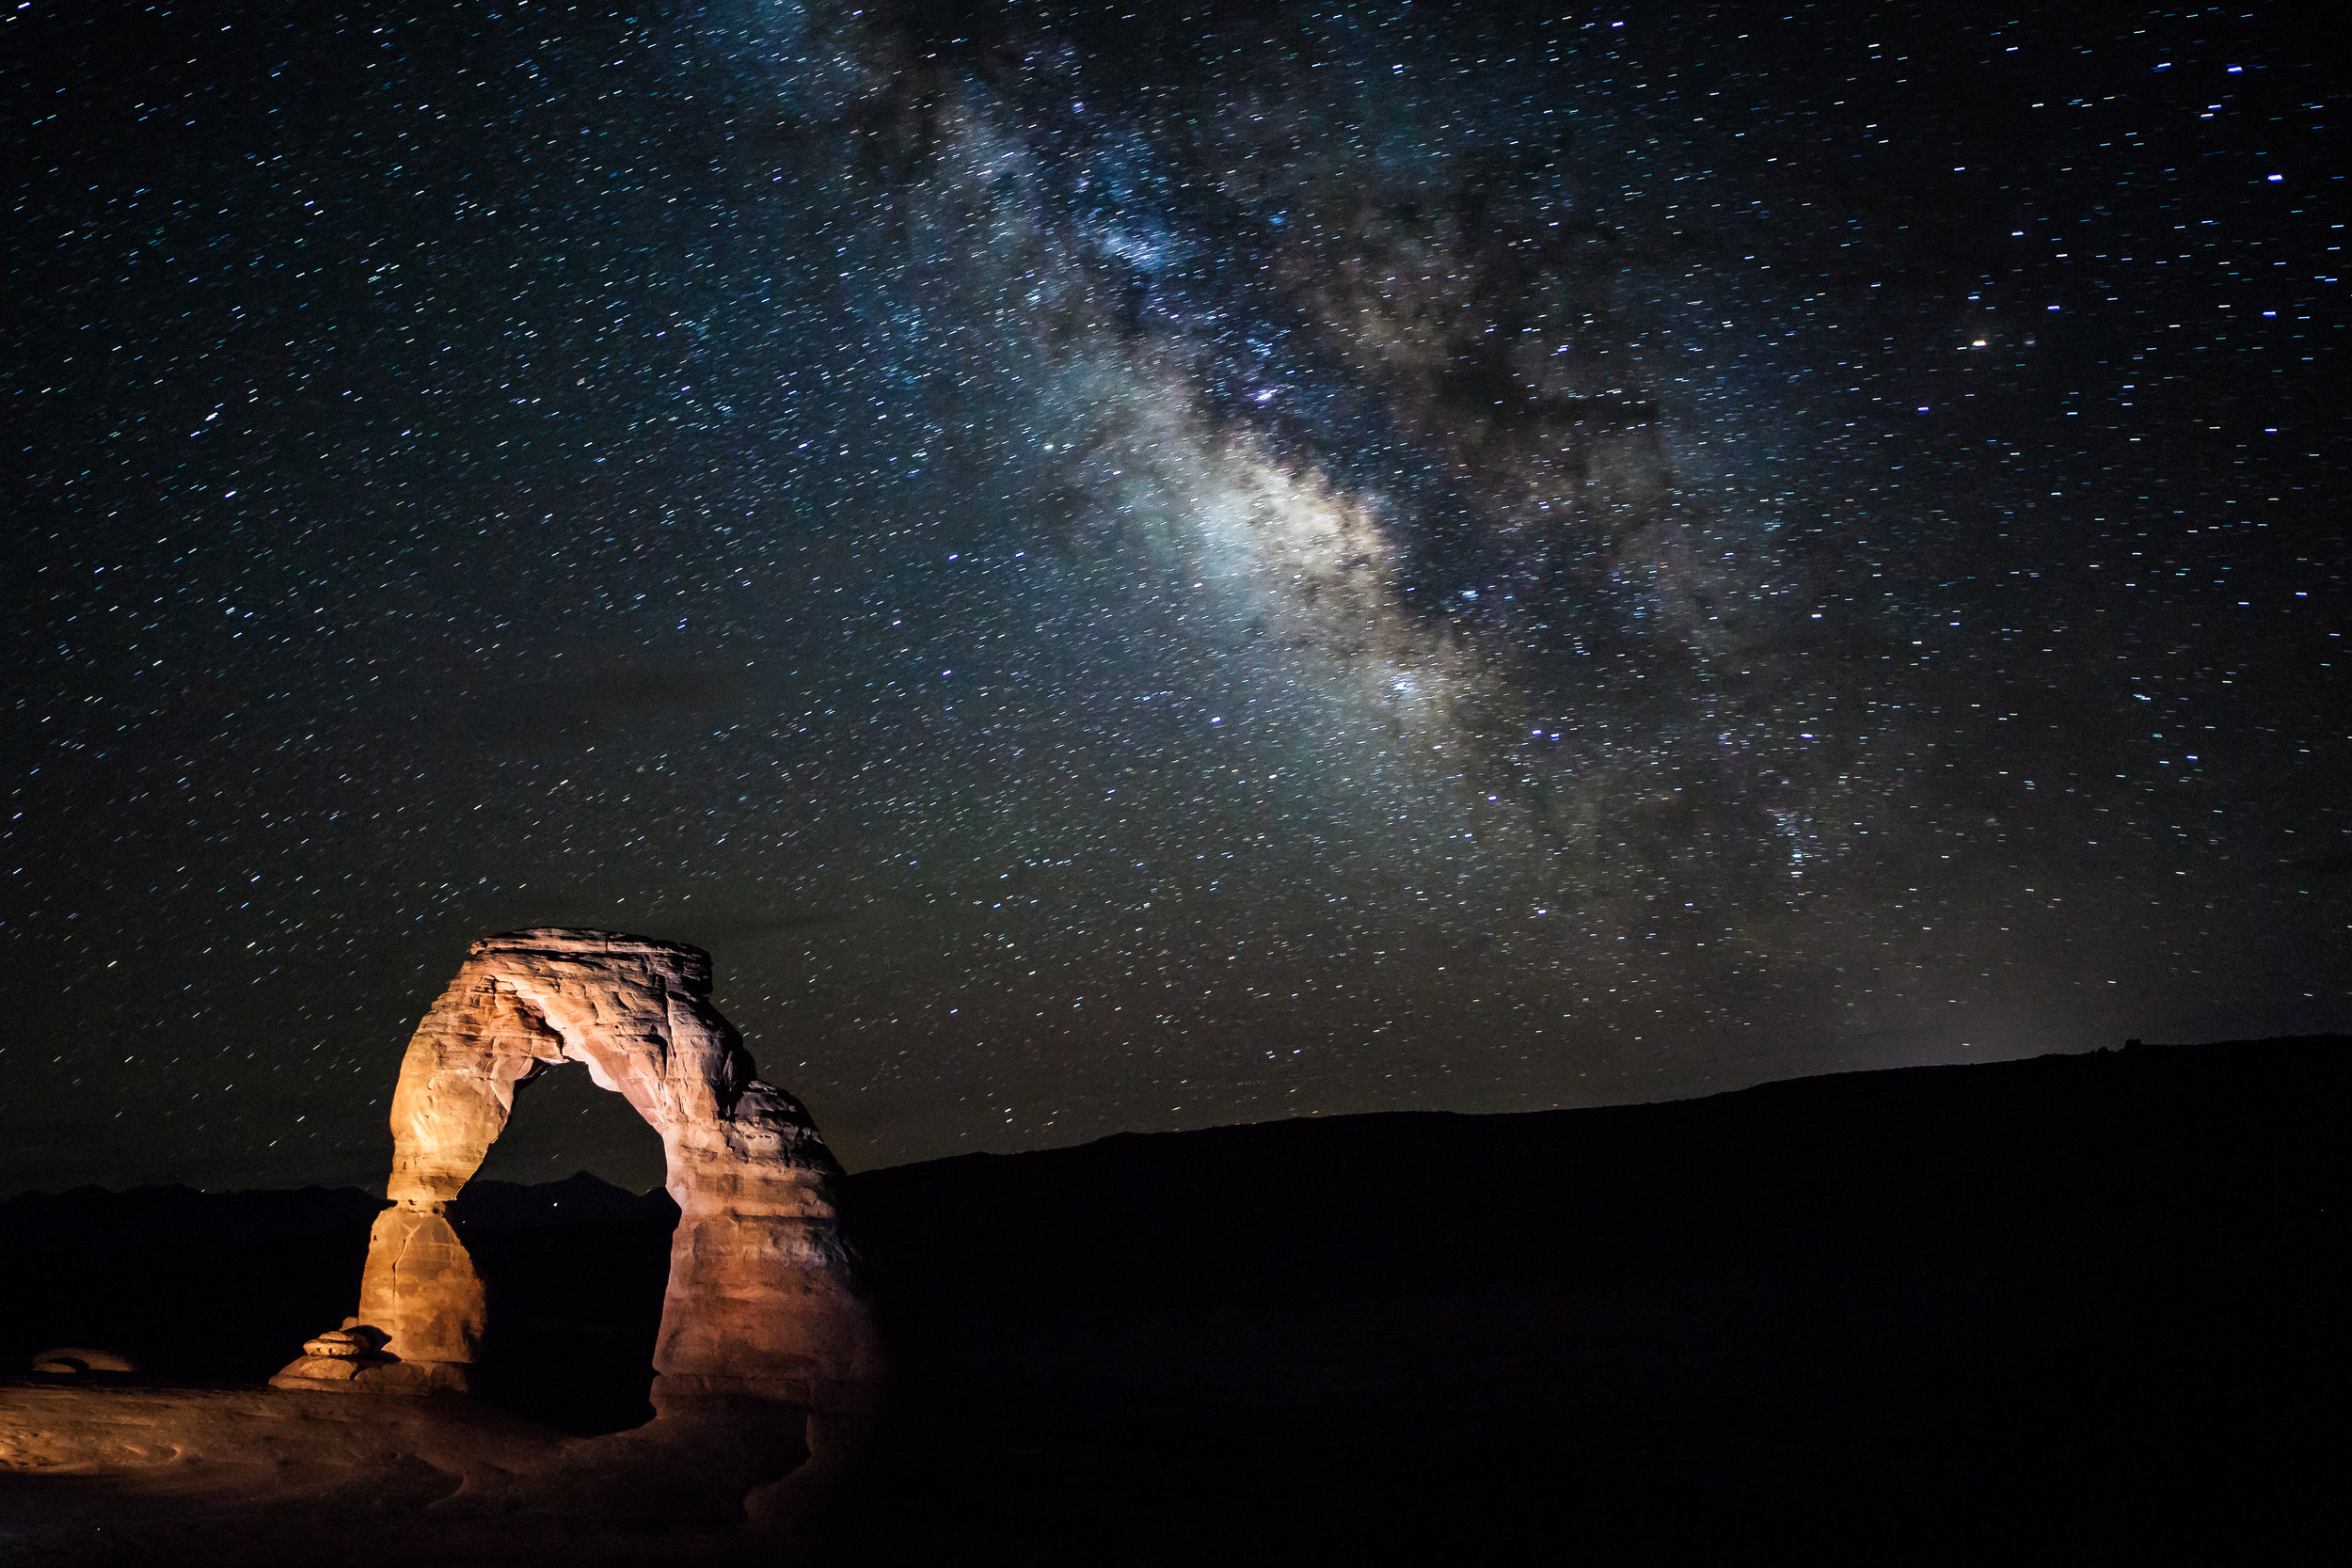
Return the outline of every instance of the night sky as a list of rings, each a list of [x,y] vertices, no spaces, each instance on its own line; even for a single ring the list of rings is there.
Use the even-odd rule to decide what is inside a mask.
[[[1153,1130],[1401,1107],[1492,1111],[1675,1098],[1806,1073],[2352,1024],[2352,680],[2347,682],[2344,71],[2265,8],[1702,5],[977,4],[960,13],[774,0],[136,7],[7,0],[6,451],[9,454],[0,1190],[170,1180],[212,1187],[382,1180],[389,1093],[406,1037],[477,935],[528,924],[593,925],[699,943],[763,1073],[803,1096],[851,1167]],[[658,1180],[659,1147],[621,1102],[568,1072],[530,1087],[485,1176]]]

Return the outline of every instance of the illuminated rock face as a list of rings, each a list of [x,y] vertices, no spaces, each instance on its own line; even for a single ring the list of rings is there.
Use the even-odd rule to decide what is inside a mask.
[[[412,1037],[390,1110],[395,1149],[386,1208],[373,1226],[357,1315],[272,1380],[281,1387],[462,1389],[486,1326],[483,1286],[445,1212],[506,1124],[517,1085],[564,1060],[584,1063],[597,1085],[621,1093],[661,1135],[667,1164],[666,1188],[680,1209],[655,1359],[657,1406],[707,1397],[748,1397],[822,1406],[857,1402],[881,1372],[870,1316],[839,1238],[832,1185],[840,1170],[801,1104],[757,1078],[734,1029],[709,1006],[710,959],[691,947],[596,931],[541,927],[482,940]]]

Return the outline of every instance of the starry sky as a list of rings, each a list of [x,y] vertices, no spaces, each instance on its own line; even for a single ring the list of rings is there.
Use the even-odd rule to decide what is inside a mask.
[[[988,0],[961,8],[778,1],[147,6],[10,0],[6,21],[8,533],[0,1188],[381,1181],[399,1053],[475,935],[530,924],[590,925],[699,943],[764,1074],[802,1095],[852,1168],[1152,1130],[1393,1108],[1495,1111],[1676,1098],[1807,1073],[2352,1025],[2352,685],[2345,678],[2344,74],[2272,8],[1208,3]],[[619,1101],[563,1073],[530,1087],[485,1176],[658,1180],[659,1148]]]

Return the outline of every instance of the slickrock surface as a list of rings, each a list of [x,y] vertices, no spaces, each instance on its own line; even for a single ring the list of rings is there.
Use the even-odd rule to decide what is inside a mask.
[[[235,1564],[240,1568],[410,1568],[432,1565],[612,1564],[694,1563],[700,1568],[776,1561],[773,1531],[792,1528],[811,1484],[824,1485],[823,1446],[839,1423],[768,1402],[682,1408],[629,1433],[577,1439],[522,1421],[472,1398],[324,1398],[257,1387],[195,1387],[153,1382],[102,1389],[60,1379],[47,1386],[0,1385],[0,1563],[58,1565]]]
[[[821,1408],[861,1404],[882,1371],[869,1312],[840,1239],[833,1188],[841,1171],[804,1110],[790,1095],[758,1080],[736,1032],[709,1003],[709,956],[691,947],[598,931],[539,927],[482,940],[418,1028],[405,1058],[390,1114],[396,1147],[385,1210],[373,1225],[357,1314],[341,1326],[381,1335],[381,1356],[308,1354],[272,1380],[285,1388],[465,1388],[487,1325],[484,1286],[445,1212],[506,1124],[518,1085],[564,1061],[584,1063],[597,1085],[621,1093],[662,1137],[669,1192],[680,1210],[655,1360],[657,1406],[705,1398],[757,1398]]]

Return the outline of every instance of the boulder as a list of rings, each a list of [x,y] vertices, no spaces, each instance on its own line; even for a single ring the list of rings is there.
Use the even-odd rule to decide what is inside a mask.
[[[132,1372],[141,1370],[132,1358],[108,1351],[86,1347],[56,1347],[40,1352],[33,1358],[30,1370],[36,1372],[57,1374],[75,1374],[90,1371]]]

